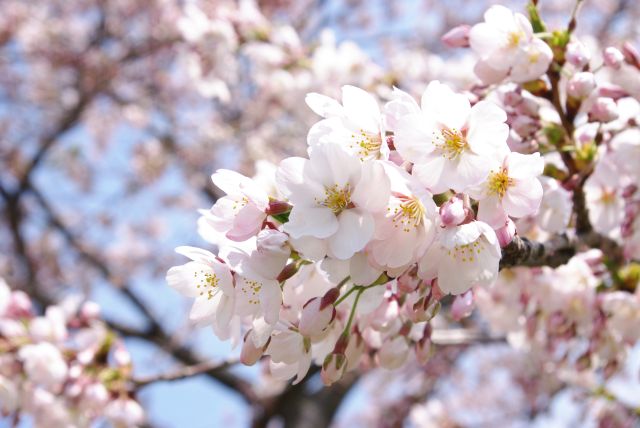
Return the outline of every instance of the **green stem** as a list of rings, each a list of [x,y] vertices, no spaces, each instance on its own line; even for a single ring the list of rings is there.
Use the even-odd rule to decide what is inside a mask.
[[[355,286],[349,290],[334,303],[334,306],[337,306],[342,302],[350,295],[355,291],[364,288],[360,286]]]
[[[364,290],[364,287],[358,287],[359,289],[357,294],[356,295],[354,303],[352,307],[351,306],[351,310],[347,324],[344,329],[343,334],[347,334],[350,330],[358,303],[361,296]]]

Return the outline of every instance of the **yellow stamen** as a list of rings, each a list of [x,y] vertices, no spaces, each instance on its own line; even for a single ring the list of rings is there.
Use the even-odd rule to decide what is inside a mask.
[[[506,169],[502,167],[497,173],[492,171],[489,175],[488,182],[489,194],[496,195],[500,198],[504,197],[508,188],[514,185],[514,180],[510,178]]]
[[[465,135],[461,132],[455,129],[443,128],[440,133],[439,137],[436,133],[436,140],[440,140],[440,142],[435,143],[435,146],[441,150],[443,156],[450,160],[456,159],[463,151],[469,147]]]
[[[351,198],[351,192],[349,184],[348,184],[341,188],[337,184],[325,188],[325,198],[321,200],[316,199],[317,203],[326,207],[332,210],[334,214],[338,215],[344,210],[348,208],[351,203],[350,196]]]

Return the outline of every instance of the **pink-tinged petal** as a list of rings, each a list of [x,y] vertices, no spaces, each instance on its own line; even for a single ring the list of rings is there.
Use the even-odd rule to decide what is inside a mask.
[[[327,188],[337,185],[341,188],[348,184],[355,185],[360,178],[361,166],[361,161],[357,158],[353,156],[343,147],[339,144],[333,143],[325,143],[317,146],[310,147],[310,161],[305,164],[304,173],[305,185],[312,183],[317,183]]]
[[[527,180],[517,180],[515,184],[508,189],[503,199],[503,206],[506,212],[511,216],[517,218],[536,214],[540,205],[543,194],[543,189],[539,180],[534,178]]]
[[[486,60],[479,60],[474,67],[474,74],[486,85],[491,85],[499,83],[505,79],[509,72],[510,64],[506,63],[502,63],[507,67],[500,67],[500,63],[496,63]]]
[[[423,95],[422,106],[423,112],[434,117],[437,123],[448,128],[460,131],[466,124],[471,108],[468,98],[462,94],[456,93],[448,86],[434,80],[429,86]]]
[[[434,194],[441,193],[449,189],[449,185],[441,179],[447,163],[446,159],[442,156],[433,156],[427,161],[413,165],[412,174],[415,177]]]
[[[357,252],[363,249],[367,243],[371,240],[374,232],[374,221],[372,215],[361,211],[357,209],[351,209],[342,212],[338,217],[339,226],[337,231],[329,240],[329,248],[334,257],[342,260],[350,258]]]
[[[209,251],[200,248],[189,246],[180,246],[175,249],[175,252],[189,258],[190,259],[197,262],[208,264],[217,258],[215,255]]]
[[[368,263],[366,254],[363,252],[358,252],[349,260],[349,269],[352,282],[357,285],[368,285],[374,282],[381,274],[382,270],[373,267]]]
[[[432,119],[422,114],[410,114],[400,118],[395,131],[394,142],[397,151],[405,160],[413,162],[421,162],[434,150],[433,135],[437,130],[436,125]]]
[[[260,292],[260,302],[263,309],[265,321],[272,325],[278,321],[280,308],[282,301],[282,293],[277,281],[263,280]]]
[[[469,35],[469,40],[471,48],[477,55],[484,59],[488,58],[493,52],[503,44],[505,39],[504,34],[493,26],[486,23],[478,23],[471,28]]]
[[[225,295],[230,296],[234,296],[235,294],[233,283],[233,278],[230,270],[228,266],[216,260],[212,264],[213,269],[218,280],[217,286]]]
[[[524,15],[519,13],[515,13],[514,16],[516,23],[520,30],[524,32],[525,36],[524,40],[530,40],[533,35],[533,30],[532,26],[530,22]]]
[[[488,224],[495,229],[505,226],[508,217],[502,206],[501,202],[497,196],[492,196],[481,200],[480,199],[477,219]]]
[[[235,304],[235,299],[233,296],[229,296],[221,293],[219,295],[219,302],[217,306],[216,319],[217,330],[228,329],[232,318],[234,314]]]
[[[467,138],[468,143],[472,151],[477,154],[485,156],[491,155],[499,153],[501,158],[508,153],[507,139],[509,134],[509,128],[506,123],[507,117],[506,112],[494,103],[487,101],[479,101],[471,110],[468,123],[469,127]]]
[[[297,363],[297,368],[296,377],[292,384],[295,385],[302,381],[308,372],[312,361],[312,356],[310,352],[305,352],[302,357]]]
[[[508,155],[507,161],[507,165],[510,177],[514,179],[523,180],[541,176],[544,170],[544,160],[540,155],[540,153],[535,153],[527,155],[515,152],[513,152]]]
[[[281,161],[276,172],[276,183],[278,188],[285,197],[290,198],[291,195],[301,193],[305,191],[303,173],[304,167],[308,160],[300,157],[290,157]]]
[[[190,312],[189,317],[190,321],[197,325],[201,326],[215,321],[216,313],[220,300],[223,295],[222,293],[214,293],[210,299],[207,295],[200,296],[195,299]]]
[[[411,95],[399,89],[394,87],[392,95],[392,100],[387,103],[384,107],[384,115],[385,123],[387,128],[394,131],[397,129],[399,120],[403,117],[412,114],[420,114],[421,112],[419,105]]]
[[[495,27],[502,28],[506,26],[513,26],[514,20],[514,13],[508,8],[504,6],[500,5],[492,5],[484,14],[484,19],[486,23],[490,25]]]
[[[317,114],[325,118],[343,115],[344,114],[344,110],[340,103],[334,99],[318,93],[308,93],[305,98],[305,101],[309,108]]]
[[[476,221],[472,221],[472,222],[460,225],[453,228],[446,228],[442,230],[439,239],[441,245],[447,249],[452,249],[457,246],[467,245],[477,240],[482,233],[482,229],[479,226],[483,223]]]
[[[226,237],[231,240],[240,242],[248,239],[257,234],[262,229],[262,224],[266,217],[266,214],[250,203],[239,210],[234,219],[233,228],[227,232]]]
[[[202,271],[214,273],[207,265],[195,262],[190,262],[183,265],[171,267],[166,274],[166,280],[169,286],[173,288],[181,294],[190,297],[199,297],[200,291],[197,287],[200,283],[200,279],[196,277]]]
[[[288,221],[284,226],[284,231],[288,233],[294,238],[299,238],[303,236],[312,236],[318,238],[326,238],[333,235],[338,229],[338,221],[333,211],[328,208],[322,207],[296,207],[292,210]]]
[[[325,143],[335,142],[347,146],[353,143],[352,131],[346,128],[343,120],[337,116],[329,119],[322,120],[313,125],[310,129],[307,135],[307,142],[309,146],[316,146]]]
[[[326,255],[328,251],[328,245],[326,240],[317,238],[310,236],[302,236],[304,237],[290,239],[291,244],[306,260],[318,261],[323,259]]]
[[[250,179],[247,177],[234,171],[226,169],[218,169],[211,177],[213,184],[227,194],[232,195],[240,193],[240,183],[245,182]]]
[[[354,86],[346,85],[342,87],[342,101],[346,115],[352,121],[362,130],[375,133],[379,133],[381,122],[381,117],[379,107],[375,98],[367,92]]]
[[[351,196],[351,201],[359,208],[371,213],[380,212],[386,208],[389,200],[390,192],[390,181],[385,172],[384,167],[378,162],[371,161],[363,163],[362,170],[360,179]]]
[[[450,183],[450,187],[457,192],[464,192],[469,187],[477,183],[484,181],[488,175],[491,163],[486,161],[483,157],[470,153],[465,153],[459,157],[455,168],[449,168],[445,170],[442,179]]]
[[[426,281],[429,281],[437,277],[438,272],[438,268],[442,260],[446,255],[438,241],[436,241],[429,247],[418,263],[418,277]]]

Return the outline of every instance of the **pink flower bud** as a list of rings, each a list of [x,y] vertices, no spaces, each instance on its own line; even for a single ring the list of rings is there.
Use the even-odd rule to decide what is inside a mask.
[[[427,363],[433,354],[433,346],[431,338],[432,331],[432,327],[430,323],[426,323],[423,333],[423,337],[415,344],[415,349],[416,357],[419,363],[423,365]]]
[[[511,90],[503,94],[503,102],[506,106],[515,107],[520,104],[523,100],[524,99],[520,92],[515,90]]]
[[[625,42],[622,48],[622,52],[627,63],[639,69],[640,69],[640,52],[629,42]]]
[[[131,358],[130,354],[122,342],[118,341],[114,346],[113,355],[114,361],[118,366],[122,367],[131,365]]]
[[[589,111],[589,120],[592,122],[602,122],[604,123],[612,121],[618,118],[618,110],[616,102],[613,99],[605,97],[598,97]]]
[[[540,128],[540,124],[538,120],[528,116],[519,115],[515,118],[511,124],[511,128],[515,130],[520,136],[525,137],[531,135]]]
[[[86,301],[82,306],[80,310],[80,316],[84,322],[95,320],[100,317],[101,310],[99,305],[95,302],[91,301]]]
[[[244,337],[243,345],[241,351],[240,359],[241,363],[247,366],[252,366],[260,359],[267,348],[270,342],[271,338],[269,338],[263,346],[256,346],[252,336],[252,330],[249,330]]]
[[[87,407],[93,410],[99,410],[103,408],[108,403],[109,399],[109,393],[102,383],[92,383],[85,388],[82,399],[82,404]]]
[[[302,335],[308,337],[316,337],[321,335],[335,318],[336,312],[333,304],[337,299],[339,295],[339,291],[336,287],[328,291],[322,298],[317,297],[309,300],[303,307],[299,324],[299,330]]]
[[[347,367],[347,359],[344,354],[334,353],[329,353],[326,357],[322,365],[321,376],[323,382],[327,387],[341,379],[345,372]]]
[[[452,304],[451,309],[451,315],[454,320],[459,321],[464,318],[470,316],[473,311],[474,307],[474,302],[472,290],[466,291],[466,293],[456,296]]]
[[[599,86],[598,91],[598,95],[602,97],[606,97],[611,98],[615,100],[629,96],[628,92],[619,86],[608,83],[606,83]]]
[[[270,215],[274,215],[283,214],[291,211],[291,205],[284,201],[270,200],[268,206],[266,210],[266,214]]]
[[[456,226],[462,223],[466,218],[468,213],[464,206],[463,200],[455,196],[448,201],[443,204],[440,208],[440,216],[443,226],[448,227]]]
[[[469,41],[470,25],[460,25],[453,28],[446,33],[441,37],[441,41],[449,48],[454,48],[469,47],[470,45]]]
[[[17,319],[22,318],[29,318],[32,316],[33,312],[32,304],[31,300],[27,294],[20,290],[16,290],[11,293],[6,311],[6,316]]]
[[[566,60],[570,63],[578,68],[582,69],[591,59],[591,55],[589,51],[585,45],[578,41],[574,40],[568,44],[565,56]]]
[[[621,65],[624,60],[624,56],[621,51],[614,47],[607,47],[604,51],[603,58],[604,56],[604,61],[605,65],[614,69],[620,69]]]
[[[567,92],[570,97],[577,99],[583,99],[589,96],[593,91],[596,87],[595,76],[590,72],[580,72],[573,75],[569,81],[567,87]]]
[[[512,241],[516,234],[516,228],[515,224],[511,219],[507,219],[507,223],[502,227],[495,231],[498,239],[498,241],[501,247],[505,247]]]
[[[361,358],[364,353],[365,349],[365,342],[358,330],[356,329],[353,333],[349,335],[348,343],[344,352],[347,359],[347,364],[346,371],[350,371],[358,367],[360,363]]]

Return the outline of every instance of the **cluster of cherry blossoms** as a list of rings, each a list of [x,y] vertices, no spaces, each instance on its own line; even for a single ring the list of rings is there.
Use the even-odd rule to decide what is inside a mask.
[[[0,416],[8,416],[17,424],[24,418],[29,418],[35,426],[68,428],[92,426],[96,422],[107,421],[115,426],[129,427],[138,426],[143,423],[145,416],[142,407],[130,394],[128,385],[132,372],[131,358],[123,343],[99,320],[100,308],[96,303],[88,301],[81,304],[76,299],[68,299],[57,305],[48,306],[43,315],[38,316],[29,296],[20,290],[11,291],[4,280],[0,279]]]
[[[637,274],[624,283],[624,269],[635,272],[640,234],[637,163],[640,147],[637,128],[640,105],[626,90],[596,77],[596,70],[589,71],[590,52],[568,31],[547,32],[533,6],[529,18],[497,5],[486,11],[484,23],[452,30],[444,39],[449,46],[470,47],[480,57],[474,71],[483,84],[461,93],[438,81],[429,82],[419,100],[395,87],[384,104],[364,89],[344,85],[340,101],[314,92],[307,95],[306,103],[321,119],[307,132],[308,157],[290,157],[253,179],[227,169],[212,174],[213,183],[225,193],[210,210],[202,210],[198,225],[201,236],[219,249],[217,254],[200,248],[180,247],[176,250],[191,261],[168,270],[168,285],[195,299],[189,317],[195,324],[211,326],[218,338],[242,344],[241,361],[250,366],[266,355],[274,378],[302,380],[313,362],[322,367],[322,381],[329,385],[360,365],[397,369],[411,359],[426,363],[432,355],[432,336],[440,308],[446,305],[453,320],[469,317],[475,304],[496,332],[519,338],[520,345],[543,349],[575,367],[603,368],[608,374],[620,366],[626,350],[638,341],[639,297],[628,292],[637,288]],[[571,243],[570,254],[559,268],[522,268],[499,275],[503,252],[522,245],[524,237],[550,242],[555,238]],[[603,53],[602,73],[637,72],[640,56],[628,45],[623,52],[611,47]],[[523,251],[510,265],[543,266],[553,261],[534,262],[534,251]],[[583,252],[603,242],[624,249],[620,255]]]

